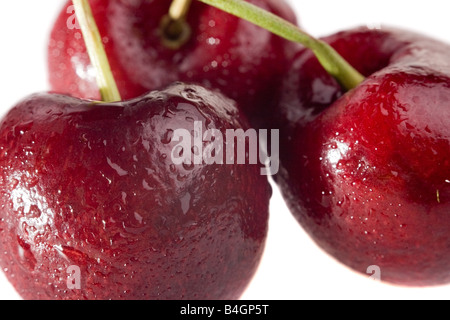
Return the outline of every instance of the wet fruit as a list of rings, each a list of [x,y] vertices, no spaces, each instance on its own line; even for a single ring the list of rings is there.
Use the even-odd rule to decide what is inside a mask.
[[[291,53],[294,44],[248,22],[197,1],[193,2],[187,16],[187,21],[191,29],[190,40],[178,49],[168,48],[163,41],[168,36],[161,27],[161,20],[168,12],[171,1],[161,0],[149,1],[93,0],[90,1],[119,90],[124,99],[133,98],[152,90],[160,89],[176,81],[180,81],[200,84],[211,89],[217,89],[230,98],[236,100],[241,108],[252,122],[257,119],[259,110],[273,102],[273,88],[280,80],[288,66],[285,62]],[[49,76],[52,90],[82,98],[99,99],[97,84],[81,33],[76,27],[74,17],[68,9],[71,5],[70,0],[64,7],[52,30],[49,48]],[[251,0],[251,2],[292,22],[296,24],[296,17],[291,8],[282,0]]]
[[[260,175],[260,165],[174,164],[171,155],[177,143],[174,138],[175,129],[185,129],[194,134],[194,121],[200,122],[205,130],[247,129],[248,125],[231,100],[198,86],[177,84],[162,91],[154,92],[132,100],[112,103],[99,103],[57,94],[35,94],[25,99],[10,111],[0,124],[0,265],[20,295],[26,299],[238,299],[251,280],[263,252],[267,231],[270,188],[266,177]]]
[[[425,286],[449,283],[450,241],[450,139],[450,61],[447,54],[450,49],[448,45],[414,33],[400,30],[370,30],[363,28],[338,33],[325,39],[352,65],[367,77],[360,85],[346,93],[336,81],[324,71],[310,51],[302,50],[293,61],[292,68],[282,84],[279,107],[267,123],[279,128],[281,140],[280,173],[276,178],[294,215],[316,242],[326,251],[343,263],[362,273],[374,265],[380,267],[382,280],[403,285]]]

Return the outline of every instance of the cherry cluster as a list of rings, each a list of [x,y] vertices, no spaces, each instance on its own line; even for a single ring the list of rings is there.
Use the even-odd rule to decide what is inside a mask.
[[[429,286],[450,283],[450,72],[449,45],[406,30],[356,28],[315,40],[299,29],[296,15],[284,0],[173,0],[94,0],[66,2],[54,25],[48,49],[49,78],[52,92],[34,94],[17,103],[0,123],[0,265],[20,295],[28,299],[239,299],[254,276],[263,254],[269,226],[269,206],[272,192],[268,177],[261,174],[264,163],[174,161],[174,154],[178,159],[201,158],[200,149],[217,158],[227,146],[213,141],[231,131],[244,133],[239,142],[245,142],[252,130],[272,130],[279,133],[266,154],[279,158],[279,169],[273,177],[295,218],[324,251],[358,272],[365,273],[370,266],[377,266],[385,282],[410,286]],[[179,131],[190,133],[201,147],[180,148]],[[237,149],[234,159],[252,158],[256,148],[249,148],[242,158]]]

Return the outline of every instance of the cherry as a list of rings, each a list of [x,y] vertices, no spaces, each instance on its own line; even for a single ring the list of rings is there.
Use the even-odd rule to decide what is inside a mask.
[[[414,33],[395,29],[373,30],[360,28],[338,33],[324,39],[352,65],[368,78],[347,93],[321,66],[310,50],[302,49],[292,61],[292,67],[280,87],[279,107],[267,122],[280,129],[280,174],[275,177],[293,214],[320,247],[341,262],[359,272],[364,273],[372,266],[380,267],[382,281],[409,286],[426,286],[450,283],[448,267],[450,260],[450,130],[450,65],[448,45]]]
[[[294,44],[252,24],[197,1],[193,2],[187,14],[187,22],[191,30],[188,42],[175,49],[165,44],[170,36],[161,25],[162,18],[169,12],[171,1],[164,0],[146,1],[92,0],[91,4],[120,93],[124,99],[134,98],[151,90],[160,89],[176,81],[197,83],[211,89],[217,89],[230,98],[236,100],[252,122],[256,117],[260,108],[273,102],[272,89],[280,80],[287,67],[285,63]],[[75,23],[69,1],[64,7],[53,28],[49,48],[49,70],[51,87],[54,91],[84,98],[99,99],[98,89],[82,36]],[[282,0],[249,0],[249,1],[294,23],[296,22],[296,17],[291,8]]]
[[[160,92],[155,92],[132,100],[102,105],[59,94],[39,94],[28,97],[11,110],[0,124],[0,231],[0,265],[20,295],[26,299],[238,299],[255,273],[262,254],[267,233],[270,187],[266,177],[261,176],[259,165],[175,165],[171,159],[171,152],[178,142],[172,139],[175,129],[193,130],[195,121],[201,121],[204,130],[248,129],[248,125],[230,100],[197,86],[178,84]],[[67,284],[72,265],[79,268],[80,289],[70,290]]]

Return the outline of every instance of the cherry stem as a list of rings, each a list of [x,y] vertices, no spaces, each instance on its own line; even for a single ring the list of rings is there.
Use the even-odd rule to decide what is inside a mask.
[[[339,82],[346,90],[350,90],[358,86],[365,78],[344,59],[339,53],[326,43],[313,37],[305,32],[295,25],[271,13],[248,2],[241,0],[198,0],[204,3],[212,6],[250,22],[290,41],[297,42],[312,50],[325,70]]]
[[[192,0],[173,0],[171,6],[169,10],[169,16],[174,20],[186,19],[185,18],[189,10]]]
[[[172,0],[171,7],[170,5],[169,13],[163,17],[160,24],[160,28],[162,37],[162,43],[167,47],[174,50],[178,49],[182,46],[189,41],[191,34],[191,29],[189,25],[186,21],[186,17],[192,2],[192,0]]]
[[[88,0],[72,0],[75,8],[75,12],[80,26],[91,62],[95,69],[97,82],[103,102],[112,102],[121,101],[121,97],[117,85],[113,76],[109,62],[102,41],[101,36],[91,10]]]

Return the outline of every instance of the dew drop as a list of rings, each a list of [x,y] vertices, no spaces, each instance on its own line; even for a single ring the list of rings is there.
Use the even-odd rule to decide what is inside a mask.
[[[202,98],[197,95],[197,91],[195,89],[191,88],[186,88],[185,90],[181,92],[181,95],[186,99],[193,102],[202,102],[203,100]],[[208,69],[210,69],[206,67],[206,66],[204,67]]]
[[[134,216],[137,221],[141,224],[142,224],[143,220],[143,218],[139,213],[135,212],[134,211]]]
[[[151,188],[147,181],[145,179],[142,181],[142,185],[144,189],[148,191],[152,191],[154,189],[152,188]]]
[[[165,133],[161,140],[162,143],[165,144],[169,144],[172,140],[174,132],[173,130],[169,129],[165,131]]]
[[[190,164],[183,163],[182,165],[185,170],[190,171],[194,169],[195,165],[194,163],[190,163]]]
[[[180,200],[181,204],[181,207],[183,214],[188,214],[186,213],[190,210],[191,202],[191,195],[188,191]]]
[[[124,176],[128,174],[128,172],[120,167],[119,165],[112,162],[110,158],[107,157],[107,162],[108,164],[112,169],[116,171],[119,176]]]

